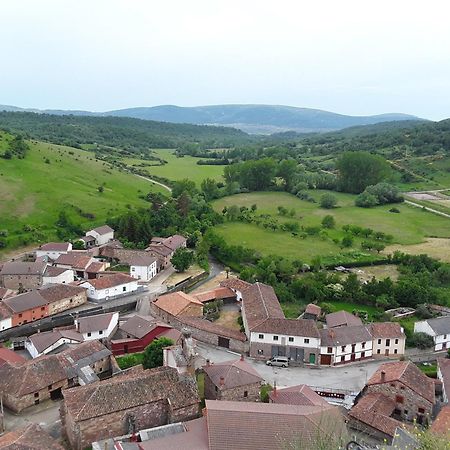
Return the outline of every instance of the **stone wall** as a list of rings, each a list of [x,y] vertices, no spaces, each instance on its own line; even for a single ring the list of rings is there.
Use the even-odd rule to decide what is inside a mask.
[[[205,399],[218,400],[241,401],[248,401],[253,402],[260,401],[260,384],[259,382],[236,387],[228,389],[224,389],[216,386],[211,380],[207,373],[205,373],[205,380],[204,389]]]
[[[250,347],[250,357],[257,358],[267,360],[272,357],[272,344],[256,342],[251,342]],[[303,348],[304,352],[303,363],[309,364],[311,354],[315,355],[315,365],[319,365],[320,363],[319,349],[306,347],[294,347],[297,348]],[[285,356],[290,357],[290,346],[285,346]],[[290,361],[294,364],[302,364],[302,361]],[[276,346],[281,347],[280,344]]]
[[[0,277],[0,281],[3,287],[10,289],[17,290],[21,287],[26,290],[35,289],[41,286],[43,281],[41,275],[3,275]]]
[[[392,437],[384,433],[361,422],[350,416],[348,416],[348,424],[349,428],[359,431],[380,441],[384,441],[389,444],[392,442]]]
[[[87,302],[87,295],[86,290],[76,295],[69,297],[53,302],[49,304],[49,316],[84,304]]]

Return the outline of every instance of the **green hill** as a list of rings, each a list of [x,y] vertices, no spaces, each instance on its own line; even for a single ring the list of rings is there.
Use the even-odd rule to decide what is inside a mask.
[[[147,206],[150,204],[138,197],[151,191],[165,193],[163,189],[131,174],[119,171],[103,161],[97,161],[93,153],[68,147],[34,141],[29,143],[30,148],[24,159],[13,158],[9,159],[0,158],[0,242],[7,245],[3,252],[18,247],[57,238],[57,224],[59,213],[63,210],[74,225],[84,230],[103,223],[109,218],[124,212],[130,206]],[[0,155],[9,147],[12,135],[0,132]]]

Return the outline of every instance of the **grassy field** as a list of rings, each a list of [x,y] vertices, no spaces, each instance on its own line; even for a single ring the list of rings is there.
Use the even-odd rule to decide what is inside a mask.
[[[149,175],[154,175],[166,178],[174,181],[188,178],[193,181],[199,186],[204,178],[211,178],[221,182],[224,166],[206,165],[198,165],[196,162],[203,158],[198,158],[190,156],[178,157],[175,155],[173,150],[160,149],[152,151],[157,157],[167,161],[167,164],[160,166],[152,166],[142,167],[142,169],[147,171]],[[155,161],[145,161],[138,159],[124,158],[123,162],[131,166],[135,165],[139,167],[142,163],[155,164]]]
[[[265,255],[276,254],[308,262],[317,255],[331,257],[339,252],[345,253],[352,250],[341,250],[331,239],[343,237],[341,227],[346,224],[358,225],[393,235],[393,243],[401,246],[421,243],[429,236],[450,238],[450,220],[404,204],[396,205],[400,214],[388,212],[392,206],[386,205],[368,209],[354,206],[354,195],[339,193],[331,193],[338,198],[338,207],[331,210],[321,208],[318,204],[301,200],[294,196],[283,192],[257,192],[226,197],[218,200],[212,204],[219,213],[226,206],[236,205],[250,207],[256,203],[258,214],[269,214],[278,218],[280,222],[287,221],[297,221],[301,227],[318,226],[324,216],[330,214],[334,216],[336,223],[336,230],[327,230],[329,238],[325,240],[309,236],[305,239],[294,237],[291,233],[280,231],[269,231],[256,225],[239,222],[227,222],[217,227],[217,231],[232,244],[240,244],[256,250]],[[277,206],[283,206],[289,210],[295,209],[295,216],[291,219],[278,216]],[[318,200],[325,191],[313,190],[310,195]],[[355,239],[353,250],[359,251],[360,239]]]
[[[67,147],[43,143],[31,143],[29,151],[25,159],[14,158],[10,160],[0,159],[0,230],[8,230],[8,248],[20,247],[30,242],[55,238],[55,225],[59,212],[64,210],[73,221],[85,229],[104,223],[105,219],[123,212],[130,206],[148,206],[148,203],[138,197],[151,191],[166,192],[161,188],[130,174],[120,172],[95,159],[92,153]],[[0,142],[0,154],[8,146],[4,134]],[[83,212],[94,214],[94,218],[90,220],[82,216]],[[25,231],[24,227],[34,229],[34,233]],[[98,191],[98,186],[103,186],[103,193]]]

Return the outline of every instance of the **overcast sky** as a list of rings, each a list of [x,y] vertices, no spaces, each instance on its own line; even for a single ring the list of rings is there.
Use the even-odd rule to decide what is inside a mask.
[[[169,104],[185,106],[239,103],[280,104],[323,109],[345,114],[364,115],[388,112],[404,112],[435,120],[450,117],[450,5],[449,1],[359,0],[304,1],[300,0],[179,0],[0,0],[0,104],[40,108],[83,109],[100,111],[130,107]]]

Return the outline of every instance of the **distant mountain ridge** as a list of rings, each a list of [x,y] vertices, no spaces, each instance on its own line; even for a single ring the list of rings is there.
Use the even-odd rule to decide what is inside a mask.
[[[0,105],[0,110],[11,111],[24,111],[59,115],[92,116],[105,116],[126,117],[172,123],[185,123],[199,125],[218,125],[238,128],[248,133],[261,134],[269,134],[288,131],[294,131],[302,133],[335,131],[354,126],[370,125],[384,122],[412,120],[417,121],[425,120],[412,115],[397,113],[391,113],[369,116],[349,116],[321,110],[288,106],[244,104],[240,105],[221,105],[190,107],[183,107],[172,105],[165,105],[150,107],[137,107],[96,113],[96,112],[73,110],[43,110],[20,108],[12,106]]]

